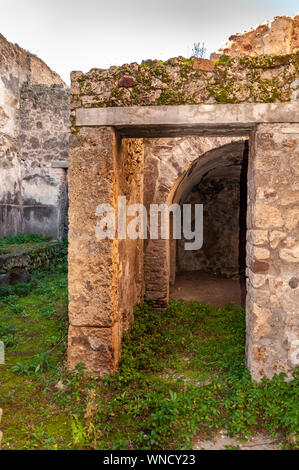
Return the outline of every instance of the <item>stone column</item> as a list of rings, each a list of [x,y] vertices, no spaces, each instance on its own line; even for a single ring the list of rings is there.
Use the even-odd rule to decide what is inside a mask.
[[[299,362],[299,323],[298,318],[299,296],[299,124],[260,124],[251,137],[248,176],[247,264],[247,364],[253,379],[259,380],[263,377],[271,377],[276,373],[285,372],[289,377]]]
[[[120,351],[120,322],[118,310],[118,240],[98,240],[95,235],[95,230],[98,220],[95,214],[97,206],[102,203],[109,203],[116,207],[117,193],[116,161],[117,149],[117,140],[113,128],[107,127],[84,127],[77,129],[76,135],[72,135],[70,146],[69,185],[69,315],[70,322],[68,346],[68,366],[73,369],[79,361],[84,364],[101,378],[116,369]]]
[[[153,301],[153,305],[156,310],[163,310],[167,308],[169,297],[169,240],[160,239],[156,240],[149,240],[148,244],[145,251],[144,260],[145,292],[145,299]]]

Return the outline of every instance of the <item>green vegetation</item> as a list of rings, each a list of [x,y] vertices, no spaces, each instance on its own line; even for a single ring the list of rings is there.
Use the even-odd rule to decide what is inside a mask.
[[[11,236],[5,237],[0,240],[0,256],[13,253],[19,254],[27,252],[30,250],[32,252],[46,246],[50,246],[51,238],[49,237],[44,237],[34,234],[29,235],[25,234],[20,234],[16,236]]]
[[[223,55],[219,58],[218,63],[218,64],[225,65],[230,65],[231,59],[230,57],[226,55]]]
[[[47,242],[51,240],[51,237],[43,237],[39,235],[35,234],[19,234],[16,236],[7,236],[0,240],[0,247],[5,247],[13,245],[34,244],[39,244]]]
[[[78,78],[79,92],[72,97],[76,99],[85,95],[89,103],[84,107],[178,105],[208,103],[209,98],[214,98],[216,102],[221,104],[232,103],[255,102],[259,103],[286,102],[290,101],[292,91],[291,84],[295,81],[298,74],[299,60],[299,54],[292,54],[280,56],[261,56],[233,57],[223,54],[215,64],[214,72],[194,70],[194,58],[177,57],[166,61],[152,60],[147,60],[140,63],[125,64],[120,67],[111,67],[105,71],[93,69],[87,74]],[[118,87],[119,79],[127,74],[136,78],[137,84],[124,91]],[[108,79],[109,94],[104,98],[96,91],[97,87],[92,87],[92,82],[101,82]],[[72,130],[75,135],[78,131],[72,118]],[[200,86],[198,92],[197,82]],[[90,101],[93,95],[94,101]]]
[[[6,296],[23,295],[27,295],[39,284],[39,277],[38,272],[54,269],[61,271],[67,272],[67,241],[57,242],[52,242],[49,237],[44,238],[37,235],[26,235],[22,234],[15,237],[6,237],[0,241],[0,255],[4,263],[7,273],[15,264],[14,258],[26,257],[24,262],[30,273],[34,271],[35,275],[31,276],[30,282],[22,283],[12,286],[0,285],[0,298]],[[10,240],[13,244],[8,244]]]
[[[185,98],[182,92],[175,90],[170,89],[166,89],[161,92],[160,96],[157,101],[158,105],[175,105],[190,104],[194,104],[194,99],[193,97]]]
[[[134,324],[125,337],[119,370],[102,381],[86,372],[81,364],[72,373],[66,370],[65,357],[67,326],[67,309],[66,250],[64,246],[54,270],[35,274],[29,285],[11,287],[10,295],[0,298],[0,336],[6,347],[6,365],[0,365],[0,406],[4,410],[1,428],[4,434],[2,448],[7,449],[147,449],[190,448],[198,437],[207,438],[224,429],[230,434],[241,438],[263,429],[278,437],[284,448],[297,448],[287,440],[298,430],[299,373],[295,374],[292,381],[286,382],[282,374],[259,384],[250,380],[249,371],[244,367],[245,311],[231,304],[222,309],[199,303],[171,302],[167,311],[161,314],[155,312],[149,303],[136,308]]]

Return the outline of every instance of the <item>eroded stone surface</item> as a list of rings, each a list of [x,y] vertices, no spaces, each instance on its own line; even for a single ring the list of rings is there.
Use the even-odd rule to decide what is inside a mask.
[[[223,54],[230,56],[255,56],[263,54],[270,55],[279,55],[295,53],[299,50],[299,15],[292,17],[283,16],[275,18],[247,32],[237,34],[230,36],[229,41],[224,48],[220,49],[218,53],[212,54],[212,58],[216,59]]]
[[[62,235],[62,227],[65,187],[65,173],[61,170],[50,170],[51,159],[67,158],[68,153],[69,115],[69,95],[65,85],[58,75],[49,69],[44,62],[18,46],[10,43],[0,34],[0,208],[0,237],[7,235],[15,235],[20,232],[38,233],[56,238]]]
[[[249,438],[245,440],[240,440],[227,436],[226,431],[220,431],[217,436],[210,440],[198,440],[194,445],[194,450],[280,450],[279,441],[271,439],[268,435],[264,434],[258,433]]]
[[[110,202],[116,207],[116,196],[123,194],[132,195],[132,202],[144,202],[147,208],[152,203],[170,203],[182,201],[205,175],[217,169],[220,182],[224,180],[225,164],[232,158],[237,146],[244,146],[241,136],[250,136],[248,174],[247,248],[246,353],[248,367],[255,381],[283,371],[289,377],[298,363],[298,285],[298,217],[299,133],[296,101],[298,97],[298,56],[294,37],[289,38],[289,28],[297,28],[297,21],[281,18],[270,25],[262,25],[255,36],[264,41],[264,49],[274,54],[273,41],[277,43],[277,52],[289,54],[282,56],[223,57],[214,63],[181,58],[130,64],[105,70],[93,69],[86,74],[75,72],[72,76],[71,118],[73,135],[70,166],[71,176],[70,287],[70,315],[74,341],[69,343],[69,365],[74,366],[81,354],[90,368],[103,375],[114,369],[120,352],[121,335],[133,318],[132,312],[133,304],[145,295],[153,300],[156,308],[165,309],[169,295],[169,283],[175,276],[176,244],[162,239],[140,242],[94,241],[94,228],[96,224],[95,208],[97,203]],[[144,137],[144,161],[141,152],[142,142],[129,139],[122,143],[116,140],[115,128],[121,137]],[[277,41],[277,24],[281,27],[283,41]],[[189,133],[201,135],[206,138],[181,138]],[[126,308],[126,289],[131,294]],[[257,43],[254,39],[251,50],[254,54]],[[106,348],[101,352],[102,338]],[[236,251],[229,255],[234,259]]]
[[[294,163],[299,159],[299,127],[295,124],[287,126],[289,131],[285,133],[283,124],[259,125],[251,140],[251,155],[249,168],[248,237],[248,273],[249,282],[247,292],[247,361],[253,377],[258,380],[264,376],[270,377],[275,373],[284,372],[290,376],[292,371],[299,360],[298,319],[299,292],[296,281],[299,267],[298,234],[298,198],[292,198],[292,189],[297,192],[297,177],[294,171]],[[264,195],[269,192],[271,187],[271,194],[266,203]],[[260,164],[266,161],[275,161],[275,165]],[[260,234],[256,247],[256,234]],[[268,232],[259,231],[266,228]]]

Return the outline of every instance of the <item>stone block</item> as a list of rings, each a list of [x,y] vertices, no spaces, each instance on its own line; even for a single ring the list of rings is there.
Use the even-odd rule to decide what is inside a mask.
[[[247,236],[248,241],[254,245],[261,245],[268,244],[268,231],[266,230],[251,230],[253,229],[249,230],[248,229]]]
[[[270,243],[271,248],[276,248],[282,240],[286,238],[286,234],[285,232],[273,230],[274,231],[270,231],[269,235]]]
[[[268,262],[256,260],[252,260],[250,264],[250,266],[251,270],[255,273],[264,273],[268,272],[270,266]]]
[[[257,203],[255,210],[255,223],[257,228],[265,228],[269,229],[274,228],[279,228],[283,226],[283,220],[282,215],[280,211],[277,207],[264,204]]]
[[[279,255],[282,260],[289,263],[299,263],[299,243],[291,248],[284,248],[279,251]]]
[[[210,72],[214,70],[215,68],[215,62],[212,61],[207,59],[194,57],[193,68],[195,70],[210,71]]]
[[[69,329],[68,344],[68,365],[70,369],[75,368],[78,363],[83,363],[89,371],[93,371],[98,377],[102,378],[111,373],[116,369],[120,353],[120,338],[119,325],[115,324],[110,328],[76,327],[70,325]]]

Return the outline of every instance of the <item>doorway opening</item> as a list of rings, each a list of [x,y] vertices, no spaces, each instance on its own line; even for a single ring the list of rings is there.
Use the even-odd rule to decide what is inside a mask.
[[[197,251],[185,251],[184,246],[186,241],[182,235],[181,240],[173,240],[170,244],[171,287],[170,298],[206,302],[212,305],[221,307],[233,301],[239,306],[245,307],[246,289],[245,273],[246,269],[246,228],[247,192],[248,141],[242,141],[229,144],[209,152],[195,161],[181,178],[172,201],[181,204],[191,204],[194,213],[194,204],[203,204],[203,246]]]

